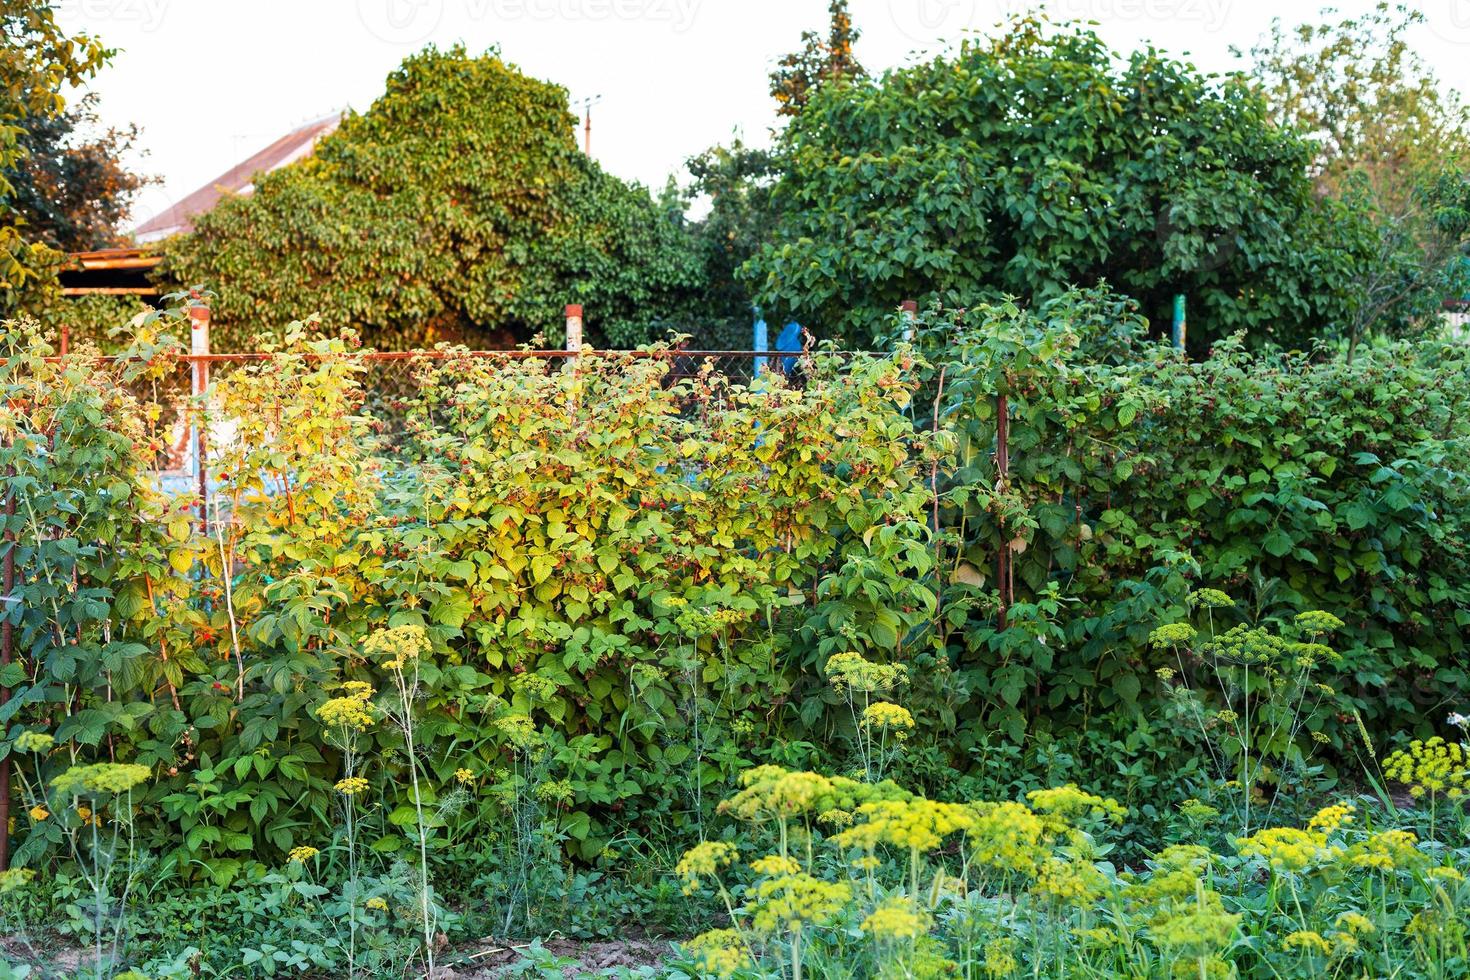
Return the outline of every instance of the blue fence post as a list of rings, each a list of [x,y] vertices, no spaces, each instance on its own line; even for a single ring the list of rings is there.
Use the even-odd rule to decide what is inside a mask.
[[[1181,293],[1174,297],[1172,325],[1171,333],[1173,346],[1180,351],[1185,349],[1187,338],[1186,296]]]
[[[768,330],[766,322],[761,314],[759,307],[754,307],[755,319],[753,325],[753,345],[752,350],[759,352],[768,351]],[[766,357],[755,357],[754,362],[754,378],[759,378],[766,368]]]

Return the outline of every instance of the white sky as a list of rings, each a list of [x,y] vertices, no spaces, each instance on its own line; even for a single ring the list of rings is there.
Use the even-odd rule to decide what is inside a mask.
[[[121,52],[95,82],[106,123],[139,123],[146,156],[135,165],[165,180],[141,195],[134,219],[144,220],[302,122],[348,107],[364,111],[381,91],[385,77],[403,57],[431,41],[443,46],[462,40],[475,53],[498,44],[504,56],[528,73],[569,87],[573,97],[602,96],[593,110],[593,154],[612,172],[657,188],[686,158],[739,132],[762,143],[774,118],[766,75],[778,58],[797,47],[800,32],[827,26],[825,0],[57,0],[65,26],[95,33]],[[1248,48],[1279,14],[1291,24],[1317,16],[1319,4],[1243,0],[852,0],[853,17],[863,33],[856,54],[871,72],[898,65],[973,31],[985,32],[1011,12],[1038,7],[1057,19],[1091,19],[1114,48],[1127,51],[1150,41],[1213,72],[1239,67],[1229,47]],[[1421,0],[1428,22],[1412,40],[1448,88],[1470,89],[1470,0]],[[1345,14],[1369,9],[1373,0],[1340,0],[1334,6]]]

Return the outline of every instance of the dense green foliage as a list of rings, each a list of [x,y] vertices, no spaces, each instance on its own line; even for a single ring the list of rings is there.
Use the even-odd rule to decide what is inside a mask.
[[[1241,78],[1214,79],[1151,49],[1120,57],[1084,28],[1050,33],[1024,20],[995,41],[968,40],[953,54],[817,93],[781,136],[783,166],[774,201],[781,217],[775,236],[747,267],[748,281],[760,301],[790,308],[825,335],[840,335],[859,346],[902,300],[942,298],[959,306],[999,292],[1044,302],[1073,285],[1090,286],[1105,280],[1139,301],[1154,323],[1166,323],[1174,294],[1188,297],[1191,335],[1208,342],[1245,329],[1251,340],[1294,344],[1341,327],[1348,313],[1337,287],[1358,269],[1361,216],[1313,197],[1307,145],[1271,121],[1265,101]]]
[[[1194,584],[1224,587],[1248,599],[1253,620],[1287,609],[1330,609],[1349,623],[1340,645],[1346,664],[1337,701],[1310,721],[1345,749],[1356,735],[1330,714],[1356,708],[1383,728],[1432,725],[1467,685],[1465,631],[1470,622],[1465,516],[1470,513],[1464,455],[1467,442],[1466,351],[1456,344],[1374,346],[1349,365],[1332,357],[1253,355],[1229,342],[1198,364],[1142,339],[1143,324],[1124,302],[1103,294],[1072,294],[1033,313],[1008,305],[926,314],[920,323],[920,344],[951,351],[940,406],[959,440],[953,483],[946,492],[950,576],[977,588],[973,606],[947,599],[940,621],[944,647],[959,667],[960,701],[986,706],[979,718],[1018,737],[1027,726],[1100,728],[1140,748],[1169,736],[1140,709],[1162,692],[1144,642],[1151,625]],[[1016,595],[1010,631],[994,630],[997,555],[1007,555]],[[998,479],[994,455],[997,394],[1008,396],[1009,475]]]
[[[1247,353],[1231,342],[1200,363],[1150,341],[1129,302],[1095,289],[1028,311],[1009,305],[922,314],[913,354],[811,358],[796,389],[774,378],[740,389],[711,372],[672,382],[664,359],[590,354],[565,365],[445,356],[417,362],[415,394],[369,412],[354,335],[313,339],[317,321],[294,325],[271,360],[221,373],[205,406],[220,421],[209,534],[201,533],[195,501],[160,496],[147,469],[173,418],[153,410],[150,387],[168,371],[170,317],[140,317],[130,333],[136,358],[101,365],[84,352],[60,362],[20,326],[10,332],[1,430],[17,546],[15,697],[1,711],[20,798],[17,861],[63,872],[49,887],[92,890],[95,906],[67,928],[125,913],[118,879],[105,877],[135,847],[160,881],[205,888],[240,882],[267,903],[294,897],[336,922],[279,961],[373,969],[432,947],[435,930],[534,931],[557,927],[603,875],[630,875],[653,908],[668,856],[623,872],[623,859],[715,835],[714,804],[755,764],[852,772],[868,787],[890,773],[935,798],[997,799],[1074,781],[1121,800],[1119,859],[1136,865],[1179,832],[1182,800],[1195,796],[1220,817],[1218,847],[1304,808],[1336,782],[1412,783],[1401,766],[1377,770],[1377,749],[1409,732],[1429,736],[1465,687],[1465,353],[1439,344],[1368,345],[1356,360]],[[1006,396],[1009,469],[996,471],[997,395]],[[84,843],[94,817],[130,849]],[[374,935],[387,902],[400,904],[395,933]]]
[[[172,246],[164,272],[180,284],[206,283],[220,295],[215,321],[221,344],[244,345],[261,329],[279,335],[300,310],[323,310],[336,327],[352,327],[377,347],[409,348],[446,340],[502,348],[543,333],[554,343],[560,336],[564,304],[585,303],[589,341],[624,348],[658,338],[683,315],[698,271],[686,238],[644,190],[607,174],[577,148],[564,88],[527,77],[495,54],[473,57],[460,48],[440,52],[431,48],[407,59],[388,79],[386,92],[364,114],[349,114],[337,131],[320,141],[312,157],[262,177],[252,195],[224,201]]]

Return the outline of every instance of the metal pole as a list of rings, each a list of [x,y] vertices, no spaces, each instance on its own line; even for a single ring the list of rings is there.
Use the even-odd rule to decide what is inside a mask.
[[[208,533],[208,498],[207,435],[209,422],[204,397],[209,382],[210,322],[210,309],[197,300],[188,310],[191,326],[191,354],[195,356],[191,363],[191,384],[196,422],[195,461],[199,502],[199,517],[201,530]]]
[[[1187,334],[1186,295],[1181,293],[1174,297],[1171,335],[1173,346],[1177,349],[1182,351],[1186,349]]]
[[[15,538],[11,525],[16,509],[14,494],[8,491],[5,507],[4,554],[0,585],[3,589],[3,623],[0,627],[0,669],[11,664],[13,650],[13,626],[15,578],[14,556]],[[0,872],[8,869],[10,837],[10,788],[11,760],[8,756],[0,762]],[[11,692],[9,686],[0,687],[0,706],[10,701]]]
[[[753,343],[752,350],[757,351],[764,351],[768,349],[768,326],[758,307],[755,307],[755,319],[753,325]],[[754,358],[753,371],[753,376],[758,379],[766,368],[766,357],[759,356]]]
[[[581,352],[583,336],[583,307],[579,304],[569,304],[565,307],[566,327],[566,338],[565,349],[570,352]]]
[[[900,307],[904,325],[902,333],[902,338],[905,343],[911,343],[914,339],[918,305],[915,300],[909,299],[902,302]]]
[[[997,422],[996,447],[997,490],[1003,490],[1008,482],[1009,460],[1008,437],[1008,397],[1002,393],[996,397]],[[996,561],[997,577],[1000,605],[998,619],[999,629],[1007,629],[1008,608],[1012,601],[1011,578],[1011,566],[1012,552],[1009,541],[1005,539],[1004,530],[1002,525],[1002,539]]]

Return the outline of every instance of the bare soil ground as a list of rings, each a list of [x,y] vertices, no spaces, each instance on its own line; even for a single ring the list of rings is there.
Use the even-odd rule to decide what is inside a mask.
[[[542,947],[560,960],[570,961],[571,965],[560,967],[564,976],[592,975],[608,968],[654,966],[668,959],[671,945],[665,940],[581,941],[552,939],[542,941]],[[526,941],[500,941],[488,939],[480,943],[477,950],[468,951],[458,958],[469,960],[441,974],[444,980],[494,980],[523,960],[523,953],[531,944]]]

